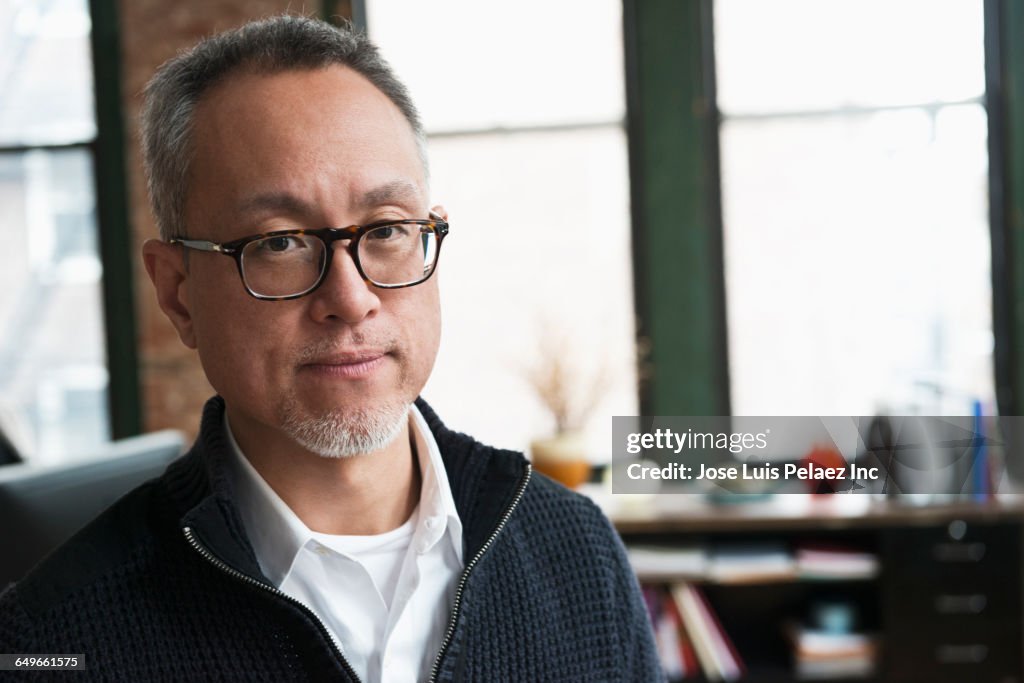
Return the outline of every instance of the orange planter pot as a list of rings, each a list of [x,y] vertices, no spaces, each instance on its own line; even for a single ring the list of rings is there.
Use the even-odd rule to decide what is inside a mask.
[[[586,454],[586,448],[582,435],[575,433],[564,433],[551,438],[535,440],[531,444],[531,456],[535,469],[570,488],[574,488],[587,481],[591,475],[592,466]]]

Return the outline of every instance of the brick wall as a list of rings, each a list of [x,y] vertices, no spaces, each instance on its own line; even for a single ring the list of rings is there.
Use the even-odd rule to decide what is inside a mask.
[[[164,0],[121,0],[119,6],[122,53],[123,104],[128,185],[127,193],[136,257],[133,263],[136,289],[140,375],[145,430],[176,428],[191,436],[196,432],[203,403],[213,392],[204,375],[196,353],[182,345],[174,329],[159,308],[141,258],[141,244],[147,239],[157,237],[157,232],[146,195],[138,139],[138,119],[142,88],[160,64],[204,36],[237,26],[250,20],[287,11],[314,14],[321,9],[319,0],[308,0],[304,3],[293,0],[191,0],[171,3]],[[350,16],[348,2],[336,2],[331,10],[332,14]]]

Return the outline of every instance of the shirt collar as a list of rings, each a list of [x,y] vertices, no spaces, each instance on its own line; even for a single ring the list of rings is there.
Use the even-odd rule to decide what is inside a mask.
[[[263,573],[276,586],[280,586],[287,577],[299,552],[313,536],[312,532],[270,486],[243,454],[231,430],[225,410],[224,428],[229,446],[226,471],[233,486],[239,512]],[[447,534],[462,565],[462,524],[457,512],[444,465],[437,442],[418,408],[412,404],[409,423],[416,445],[422,480],[415,543],[420,554],[428,551]]]
[[[410,425],[415,439],[422,480],[419,508],[420,524],[418,531],[425,532],[417,552],[426,552],[444,536],[446,531],[460,565],[463,565],[463,533],[461,521],[457,511],[444,464],[437,442],[417,406],[412,405],[410,411]]]
[[[286,577],[299,551],[311,536],[311,531],[270,486],[243,454],[233,434],[225,410],[224,417],[224,427],[229,447],[226,470],[233,487],[239,512],[263,574],[276,586],[280,586]]]

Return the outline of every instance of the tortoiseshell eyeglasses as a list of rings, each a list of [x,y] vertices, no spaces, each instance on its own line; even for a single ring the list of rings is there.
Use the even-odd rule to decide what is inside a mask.
[[[449,232],[449,224],[436,215],[430,220],[415,219],[379,221],[367,225],[338,228],[280,230],[246,237],[223,243],[175,237],[168,242],[193,249],[219,253],[234,258],[244,287],[252,297],[264,300],[290,300],[310,294],[322,284],[330,270],[335,242],[349,240],[347,247],[362,278],[378,287],[392,289],[418,285],[428,280],[435,270],[442,240]]]

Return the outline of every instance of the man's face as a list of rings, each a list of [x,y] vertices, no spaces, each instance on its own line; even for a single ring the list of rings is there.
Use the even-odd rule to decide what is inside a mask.
[[[315,423],[357,430],[402,419],[406,406],[417,396],[429,376],[439,344],[440,318],[437,278],[405,289],[383,290],[362,281],[344,242],[337,242],[328,278],[311,294],[296,300],[260,301],[245,293],[234,260],[214,253],[190,252],[188,274],[178,292],[192,319],[179,327],[184,342],[196,346],[209,381],[226,400],[231,420],[255,434],[287,435],[310,448],[294,430]],[[343,66],[288,72],[271,75],[239,75],[216,87],[201,100],[195,114],[194,145],[186,208],[188,237],[222,242],[277,229],[341,227],[387,219],[428,218],[426,182],[411,127],[394,104],[362,76]]]

